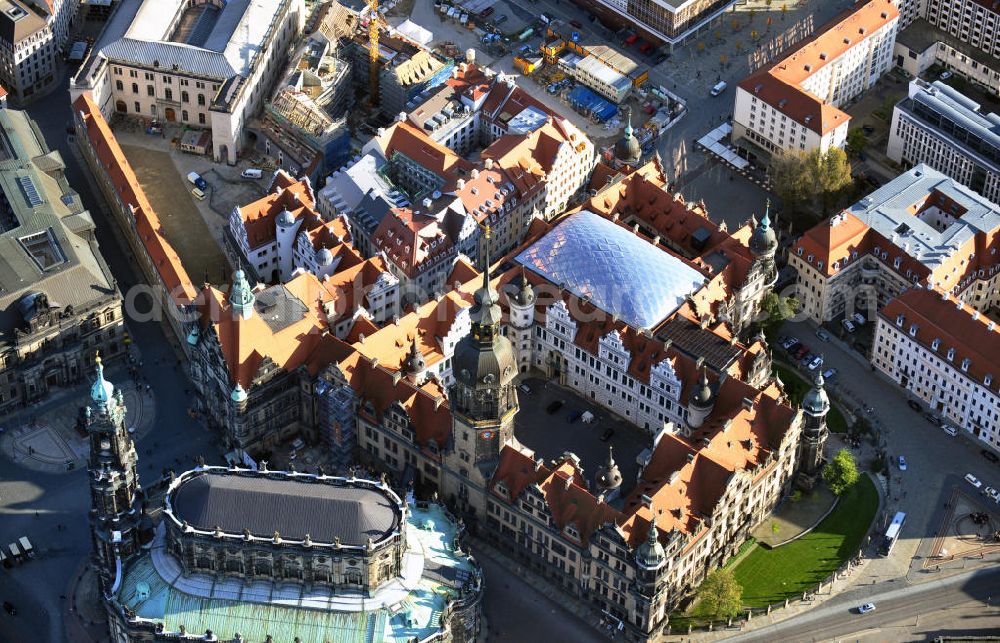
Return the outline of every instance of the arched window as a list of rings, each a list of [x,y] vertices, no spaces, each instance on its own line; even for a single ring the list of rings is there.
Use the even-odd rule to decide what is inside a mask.
[[[137,100],[134,104],[135,112],[137,113],[141,113],[141,106],[139,102]]]
[[[182,110],[182,120],[185,122],[187,122],[189,118],[187,110]]]
[[[203,107],[206,103],[205,98],[203,94],[198,94],[198,105]]]

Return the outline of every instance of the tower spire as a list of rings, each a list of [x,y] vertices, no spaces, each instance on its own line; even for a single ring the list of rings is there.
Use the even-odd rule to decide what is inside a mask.
[[[770,227],[770,219],[769,215],[770,201],[769,197],[766,201],[766,206],[765,213],[763,217],[760,222],[760,226],[766,229]]]
[[[490,254],[489,249],[492,233],[490,225],[486,225],[484,229],[485,249],[485,261],[483,275],[483,289],[488,292],[490,288]]]

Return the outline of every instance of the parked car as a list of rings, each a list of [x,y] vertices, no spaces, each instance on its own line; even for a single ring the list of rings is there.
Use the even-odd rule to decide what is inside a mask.
[[[823,376],[825,380],[831,380],[837,375],[838,371],[836,368],[830,368],[823,371]]]
[[[493,13],[495,9],[491,6],[481,11],[479,15],[481,18],[485,18],[493,14]]]
[[[189,172],[186,177],[189,182],[199,189],[204,191],[208,189],[208,185],[204,178],[195,172]]]
[[[918,412],[922,410],[921,406],[916,400],[910,399],[906,401],[910,408]]]
[[[241,176],[242,178],[247,179],[257,180],[262,178],[263,174],[262,170],[258,168],[247,168],[242,171]]]
[[[547,406],[546,411],[549,414],[553,414],[557,412],[564,405],[564,401],[560,400],[555,400]]]
[[[984,495],[988,496],[996,502],[1000,502],[1000,491],[988,485],[983,491]]]
[[[808,370],[813,371],[817,369],[823,362],[823,358],[820,356],[815,356],[807,365]]]
[[[580,21],[576,19],[569,20],[571,25],[576,28],[579,29],[583,27],[583,25]]]
[[[993,452],[986,449],[982,449],[981,453],[985,458],[991,462],[996,464],[996,463],[1000,462],[1000,458]]]
[[[781,346],[786,350],[790,349],[794,346],[800,342],[794,337],[789,337],[791,338],[787,338],[781,342]]]
[[[905,458],[905,456],[901,455],[898,458],[898,468],[902,471],[906,471],[907,469],[907,464]]]
[[[795,355],[794,355],[796,359],[800,359],[806,355],[810,350],[807,344],[802,343],[796,350]]]
[[[951,436],[957,436],[958,432],[956,428],[950,425],[942,424],[942,429],[945,433]]]
[[[206,194],[199,188],[196,187],[191,189],[191,193],[197,200],[202,201],[206,199]]]
[[[855,329],[855,325],[849,320],[845,319],[841,321],[842,325],[847,332],[852,333]]]
[[[861,326],[865,324],[867,320],[861,313],[855,312],[852,317],[855,323],[859,326]]]
[[[525,383],[523,383],[519,385],[519,389],[524,393],[528,395],[532,394],[532,389]]]
[[[817,337],[823,341],[830,341],[831,337],[829,333],[825,329],[819,328],[815,333]]]
[[[502,24],[508,20],[508,15],[506,14],[501,14],[493,21],[497,25]]]
[[[940,75],[939,78],[943,80],[947,80],[953,76],[953,72],[949,70],[945,70],[947,71],[943,71]]]
[[[979,490],[982,486],[982,482],[976,477],[970,473],[965,474],[965,480],[975,488]]]
[[[576,410],[567,415],[567,423],[575,423],[581,419],[583,412],[579,410]]]
[[[857,608],[858,614],[864,614],[875,610],[876,608],[874,603],[869,602],[862,605]]]
[[[600,440],[606,442],[612,437],[614,433],[614,429],[609,427],[601,434]]]

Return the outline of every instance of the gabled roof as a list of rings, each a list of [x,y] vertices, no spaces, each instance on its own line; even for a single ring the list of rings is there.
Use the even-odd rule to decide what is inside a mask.
[[[739,87],[760,99],[798,123],[822,136],[849,121],[848,115],[804,88],[802,82],[836,59],[869,35],[898,18],[899,14],[892,0],[871,0],[862,6],[846,10],[840,17],[830,21],[823,29],[801,44],[791,54],[741,81]]]
[[[110,180],[111,185],[123,203],[131,210],[136,222],[136,233],[143,245],[166,290],[179,305],[193,302],[197,292],[179,258],[169,241],[163,234],[159,218],[149,202],[136,176],[108,124],[97,106],[87,93],[83,93],[73,102],[73,107],[81,116],[89,142]]]

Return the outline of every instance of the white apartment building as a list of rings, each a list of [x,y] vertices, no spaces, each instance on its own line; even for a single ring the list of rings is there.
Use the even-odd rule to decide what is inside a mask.
[[[950,423],[968,432],[995,451],[1000,451],[1000,331],[994,321],[945,292],[917,286],[902,293],[888,304],[879,314],[871,358],[873,365],[901,387],[924,402]]]
[[[844,147],[850,117],[839,108],[868,90],[890,67],[899,14],[891,0],[871,0],[841,21],[830,24],[787,57],[741,81],[736,90],[732,137],[734,144],[744,139],[752,144],[744,146],[752,153],[760,151],[767,157],[781,151],[799,152],[817,149],[825,152],[832,147]]]
[[[54,80],[56,62],[59,46],[55,38],[52,19],[46,10],[35,4],[21,0],[0,0],[0,82],[16,100],[26,99],[49,86]]]
[[[70,84],[71,97],[88,92],[107,119],[113,113],[181,123],[195,127],[212,128],[213,159],[234,164],[244,144],[243,134],[247,122],[255,115],[283,67],[289,46],[297,39],[306,18],[303,0],[248,0],[189,3],[182,0],[122,0],[112,15],[102,35]]]
[[[943,31],[981,50],[994,59],[1000,59],[1000,6],[992,0],[909,0],[915,4],[919,4],[918,9],[924,18]]]
[[[1000,306],[1000,236],[1000,206],[931,167],[921,163],[848,208],[804,233],[790,248],[788,263],[798,274],[797,295],[802,304],[802,311],[819,324],[858,311],[870,318],[908,287],[925,282],[952,293],[977,310],[986,311]]]
[[[963,184],[995,203],[1000,202],[1000,114],[982,114],[979,104],[939,81],[929,84],[918,79],[910,83],[908,97],[895,106],[888,141],[887,156],[894,161],[909,166],[924,163]]]

